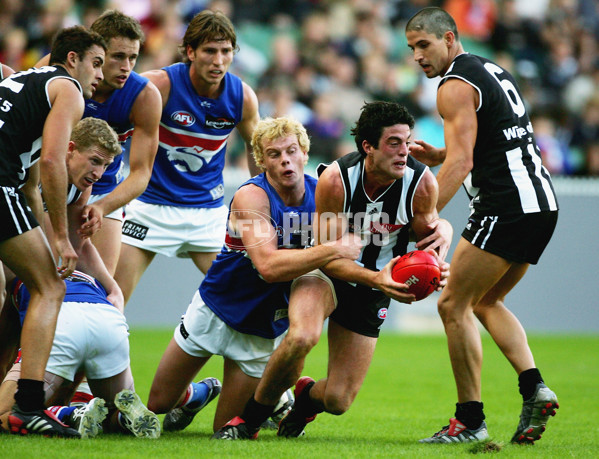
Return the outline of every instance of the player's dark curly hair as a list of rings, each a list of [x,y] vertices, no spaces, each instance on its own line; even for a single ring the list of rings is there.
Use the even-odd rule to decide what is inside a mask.
[[[106,51],[107,47],[105,40],[98,33],[90,31],[82,26],[75,26],[63,29],[56,35],[53,43],[49,63],[50,65],[59,64],[66,64],[68,53],[72,51],[77,53],[80,60],[84,60],[86,52],[93,46],[96,45],[102,48]]]
[[[413,117],[404,106],[393,102],[389,102],[377,101],[378,102],[365,103],[359,119],[351,130],[351,134],[355,137],[355,141],[358,151],[365,156],[366,154],[362,146],[364,140],[377,149],[384,128],[398,124],[404,124],[408,125],[410,129],[413,129],[415,121]]]

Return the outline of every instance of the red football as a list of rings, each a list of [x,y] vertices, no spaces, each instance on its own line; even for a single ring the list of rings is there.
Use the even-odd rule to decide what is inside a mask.
[[[438,286],[440,279],[440,268],[434,256],[427,252],[420,250],[416,250],[403,255],[392,268],[392,276],[395,281],[409,286],[408,292],[416,295],[416,301],[422,300],[431,294]]]

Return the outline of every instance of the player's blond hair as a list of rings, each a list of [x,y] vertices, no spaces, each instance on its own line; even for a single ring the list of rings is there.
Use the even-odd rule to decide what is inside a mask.
[[[293,135],[297,137],[298,143],[300,148],[303,152],[308,153],[310,146],[310,140],[306,130],[300,122],[290,117],[284,117],[274,118],[268,117],[259,121],[253,132],[251,143],[254,159],[257,166],[265,171],[264,160],[264,148],[266,144],[281,138]]]
[[[110,156],[114,157],[122,152],[120,143],[116,132],[111,128],[107,122],[101,119],[91,117],[87,117],[79,121],[74,128],[71,135],[71,139],[79,150],[86,150],[95,147],[99,147]]]

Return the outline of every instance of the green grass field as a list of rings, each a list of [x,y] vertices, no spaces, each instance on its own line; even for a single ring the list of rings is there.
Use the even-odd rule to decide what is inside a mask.
[[[5,458],[46,457],[158,458],[237,457],[288,458],[345,457],[452,457],[484,452],[470,445],[420,445],[417,440],[434,432],[447,423],[455,408],[455,392],[444,336],[428,336],[383,334],[381,338],[366,381],[351,410],[339,417],[322,413],[307,429],[307,435],[297,439],[278,439],[273,431],[261,431],[258,441],[220,442],[209,440],[215,404],[209,405],[184,432],[163,434],[159,440],[138,439],[117,435],[100,435],[95,440],[70,440],[0,435],[0,451]],[[517,424],[521,403],[515,373],[488,337],[484,338],[483,398],[490,436],[503,447],[493,455],[505,457],[575,457],[586,458],[599,457],[599,424],[595,423],[599,408],[599,336],[546,336],[532,335],[529,339],[539,367],[551,388],[558,394],[561,406],[556,417],[551,419],[544,439],[531,446],[510,445],[509,440]],[[156,366],[172,334],[171,330],[152,330],[134,329],[131,333],[132,366],[137,390],[145,402]],[[326,373],[326,342],[324,338],[309,357],[304,373],[317,379]],[[222,360],[214,356],[200,376],[222,376]]]

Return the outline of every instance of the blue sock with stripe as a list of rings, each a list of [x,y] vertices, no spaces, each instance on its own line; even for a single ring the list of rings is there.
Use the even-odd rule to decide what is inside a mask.
[[[209,395],[210,391],[208,387],[205,383],[201,383],[192,382],[188,389],[188,396],[186,402],[184,402],[184,406],[190,409],[194,409],[199,407],[205,402]]]

